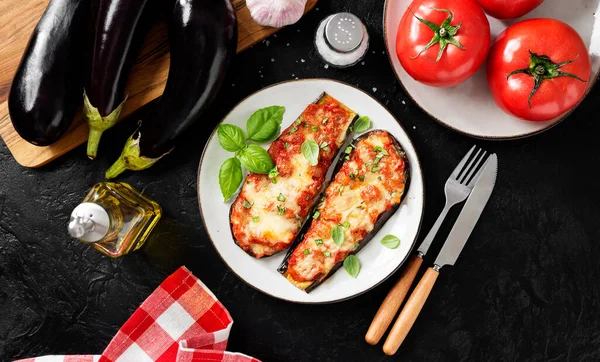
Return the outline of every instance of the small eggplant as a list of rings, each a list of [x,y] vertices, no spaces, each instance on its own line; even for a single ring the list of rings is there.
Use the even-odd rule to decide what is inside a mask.
[[[113,126],[117,122],[127,97],[124,92],[128,77],[141,44],[141,37],[140,31],[145,30],[141,20],[148,0],[95,0],[94,11],[92,15],[93,27],[91,63],[89,75],[83,95],[84,101],[84,115],[90,127],[87,148],[87,154],[90,159],[95,158],[102,133]]]
[[[237,27],[236,14],[230,0],[177,0],[169,18],[170,69],[165,91],[148,119],[140,121],[140,126],[127,141],[119,158],[106,172],[106,178],[114,178],[127,169],[132,170],[142,170],[151,166],[163,156],[172,150],[178,137],[206,111],[218,94],[237,47]]]
[[[8,99],[8,107],[13,126],[22,138],[35,145],[46,146],[55,142],[65,134],[73,120],[76,110],[81,104],[81,93],[83,89],[84,67],[80,58],[84,57],[87,31],[87,17],[89,13],[89,0],[51,0],[31,36],[14,78]]]

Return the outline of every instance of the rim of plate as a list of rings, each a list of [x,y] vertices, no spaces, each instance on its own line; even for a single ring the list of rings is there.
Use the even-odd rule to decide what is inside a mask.
[[[229,269],[234,274],[247,285],[256,290],[277,299],[293,303],[313,305],[331,304],[348,300],[364,294],[375,288],[387,280],[401,268],[411,255],[420,234],[424,215],[425,201],[425,185],[423,181],[423,172],[418,155],[411,139],[403,126],[389,109],[382,103],[378,99],[361,89],[345,82],[337,80],[325,78],[306,78],[304,79],[292,80],[277,82],[262,88],[248,95],[238,102],[218,123],[205,143],[199,164],[197,175],[197,196],[202,222],[212,244],[214,249],[225,264]],[[299,301],[286,298],[272,294],[249,283],[232,268],[216,246],[214,239],[205,221],[200,194],[200,176],[203,162],[209,144],[215,136],[219,125],[238,107],[249,98],[267,89],[277,86],[289,83],[302,82],[306,81],[320,81],[333,82],[354,88],[374,100],[389,113],[400,127],[407,137],[409,143],[415,151],[416,167],[421,175],[422,197],[423,202],[421,215],[414,239],[411,241],[411,245],[409,251],[395,269],[378,282],[363,291],[357,293],[350,296],[328,301],[315,302]],[[411,177],[411,182],[415,181]],[[411,168],[414,166],[411,162]]]
[[[506,140],[516,140],[526,138],[537,135],[550,129],[559,124],[571,114],[587,97],[600,77],[600,69],[594,74],[590,81],[590,83],[583,97],[573,108],[562,115],[554,119],[552,123],[548,124],[545,128],[535,131],[505,137],[501,136],[489,136],[479,135],[464,131],[453,126],[434,116],[427,110],[420,103],[416,101],[403,83],[393,63],[392,54],[389,48],[387,39],[389,35],[387,29],[388,10],[391,3],[398,0],[385,0],[384,8],[383,21],[384,44],[386,49],[386,53],[391,67],[398,81],[405,92],[418,107],[431,118],[443,126],[458,133],[478,139],[485,140],[499,141]]]

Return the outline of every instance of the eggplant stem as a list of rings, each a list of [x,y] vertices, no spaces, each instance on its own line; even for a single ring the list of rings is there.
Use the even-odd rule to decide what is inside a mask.
[[[87,144],[87,154],[90,159],[93,160],[96,158],[99,144],[103,132],[102,130],[98,130],[90,127],[89,132]]]
[[[119,118],[123,106],[127,99],[127,95],[125,98],[109,115],[103,117],[99,112],[97,108],[92,105],[84,89],[83,99],[84,98],[83,110],[84,116],[89,126],[90,131],[88,137],[87,154],[90,159],[95,159],[100,141],[103,132],[115,125]]]
[[[137,171],[146,169],[150,167],[165,155],[163,155],[157,158],[151,158],[140,155],[139,143],[141,138],[139,131],[137,131],[131,136],[130,136],[126,142],[121,154],[115,163],[106,171],[105,176],[108,180],[116,177],[126,170],[130,170]]]
[[[122,173],[127,170],[127,167],[123,159],[124,158],[119,157],[119,159],[106,171],[105,176],[106,179],[112,179],[118,176]]]

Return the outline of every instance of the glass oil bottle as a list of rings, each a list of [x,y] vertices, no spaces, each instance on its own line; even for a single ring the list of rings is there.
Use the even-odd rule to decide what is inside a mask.
[[[136,250],[141,247],[160,218],[162,211],[159,204],[145,196],[136,189],[125,183],[102,182],[95,185],[80,204],[73,210],[68,227],[69,234],[109,256],[115,258]]]

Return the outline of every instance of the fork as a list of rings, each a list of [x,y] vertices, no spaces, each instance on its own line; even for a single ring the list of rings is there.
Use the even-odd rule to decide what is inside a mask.
[[[473,146],[456,167],[446,182],[444,189],[446,199],[445,205],[436,221],[427,235],[420,245],[416,254],[411,257],[397,282],[385,298],[375,316],[366,334],[365,339],[369,344],[373,345],[377,344],[387,329],[396,314],[416,276],[417,273],[429,248],[448,212],[453,206],[464,201],[470,194],[477,180],[474,176],[476,171],[482,163],[487,152],[475,146]],[[471,156],[477,148],[475,155],[471,159]]]

